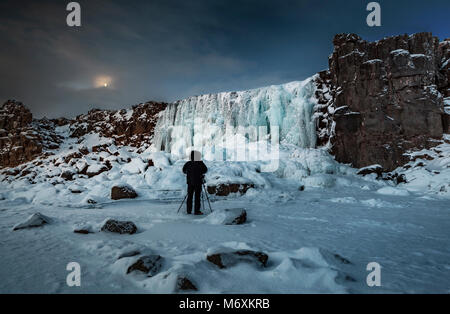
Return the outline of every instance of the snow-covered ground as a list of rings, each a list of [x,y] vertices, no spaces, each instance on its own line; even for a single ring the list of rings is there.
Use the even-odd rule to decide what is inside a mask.
[[[175,273],[189,276],[201,293],[305,293],[309,292],[328,293],[409,293],[450,293],[450,210],[448,196],[430,192],[420,193],[407,189],[407,185],[397,186],[368,177],[362,178],[350,173],[332,175],[334,183],[324,188],[306,184],[305,191],[299,191],[297,182],[267,174],[270,188],[250,189],[243,197],[231,196],[213,201],[212,206],[217,213],[226,208],[246,208],[249,221],[243,225],[216,225],[213,216],[197,217],[176,213],[184,191],[155,190],[153,199],[142,197],[133,200],[105,201],[92,205],[77,203],[62,205],[57,200],[59,194],[47,195],[46,202],[37,203],[23,198],[8,198],[0,202],[1,257],[0,262],[0,292],[56,292],[60,293],[97,292],[128,293],[151,292],[170,293],[174,291]],[[259,250],[270,255],[266,269],[242,264],[223,270],[206,261],[207,253],[219,247]],[[130,250],[157,253],[165,258],[162,272],[151,278],[125,273],[133,258],[116,260],[119,255]],[[106,218],[134,221],[138,227],[138,234],[122,235],[100,232],[86,235],[73,233],[74,227],[89,224],[97,230]],[[12,231],[13,226],[37,211],[52,219],[51,223],[38,228]],[[369,288],[366,284],[366,265],[372,261],[382,265],[382,287]],[[78,262],[82,268],[81,287],[67,287],[66,282],[66,265],[70,262]],[[352,262],[345,264],[342,258]]]

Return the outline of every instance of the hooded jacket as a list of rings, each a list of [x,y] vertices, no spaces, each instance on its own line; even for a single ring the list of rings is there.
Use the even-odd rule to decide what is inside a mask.
[[[202,185],[203,181],[204,174],[207,173],[208,170],[205,164],[200,160],[195,160],[194,151],[192,151],[191,154],[191,160],[186,163],[183,167],[183,171],[187,176],[187,184],[190,185]]]

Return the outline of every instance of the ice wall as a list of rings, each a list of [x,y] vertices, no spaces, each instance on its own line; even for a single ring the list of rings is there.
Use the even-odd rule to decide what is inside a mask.
[[[263,141],[270,142],[279,139],[280,145],[291,144],[304,148],[314,148],[316,143],[316,132],[315,123],[312,117],[316,101],[314,96],[315,88],[312,77],[304,81],[298,81],[276,86],[265,87],[252,90],[236,92],[228,92],[191,97],[171,104],[162,112],[155,129],[155,137],[153,142],[155,149],[165,151],[178,156],[185,156],[189,149],[194,148],[201,150],[206,159],[212,159],[212,154],[216,156],[219,149],[229,150],[223,154],[227,156],[235,147],[242,147],[244,142],[252,150],[252,144]]]

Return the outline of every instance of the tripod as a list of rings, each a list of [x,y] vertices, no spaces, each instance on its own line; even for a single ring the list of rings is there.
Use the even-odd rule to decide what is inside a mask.
[[[214,212],[213,211],[211,206],[209,197],[206,188],[203,182],[202,184],[201,199],[201,203],[203,206],[203,210],[205,213],[205,199],[204,195],[205,195],[209,206],[210,213]],[[186,194],[183,200],[178,209],[177,214],[178,214],[183,205],[187,198],[188,194]]]

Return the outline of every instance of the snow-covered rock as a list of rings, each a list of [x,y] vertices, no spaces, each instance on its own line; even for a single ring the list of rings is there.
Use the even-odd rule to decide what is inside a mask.
[[[198,290],[196,286],[193,284],[191,280],[184,276],[178,276],[177,280],[176,281],[176,286],[175,291],[196,291]]]
[[[17,224],[13,227],[13,231],[30,228],[38,227],[51,223],[51,218],[48,217],[40,213],[35,213],[28,217],[27,220],[21,223]]]
[[[137,229],[136,225],[133,222],[129,221],[121,221],[110,219],[108,219],[101,228],[101,231],[105,231],[122,234],[132,234],[136,233]]]
[[[267,267],[268,256],[266,253],[249,250],[225,250],[223,249],[218,252],[212,253],[208,253],[206,259],[211,263],[216,265],[221,269],[231,267],[236,265],[240,263],[249,263],[255,265],[259,267]]]
[[[237,225],[246,223],[247,217],[247,213],[245,209],[237,208],[235,209],[219,209],[214,211],[203,219],[201,220],[207,223],[214,224],[233,225]]]
[[[135,190],[129,186],[127,185],[122,185],[120,186],[116,186],[112,187],[111,192],[111,199],[115,200],[126,199],[132,199],[137,197],[138,196]]]
[[[134,271],[138,271],[143,273],[150,277],[151,277],[157,274],[160,270],[163,264],[163,258],[159,255],[145,255],[147,256],[142,256],[137,259],[133,264],[129,266],[127,270],[127,274],[128,274]]]
[[[376,165],[372,165],[370,166],[364,167],[358,170],[357,174],[360,175],[365,176],[371,174],[376,174],[377,178],[381,177],[383,172],[383,168],[381,165],[377,164]]]
[[[207,190],[209,194],[213,194],[219,196],[227,196],[232,193],[238,193],[241,195],[245,194],[248,190],[248,189],[253,188],[255,187],[253,183],[221,183],[223,184],[213,185],[208,184],[207,189]]]

